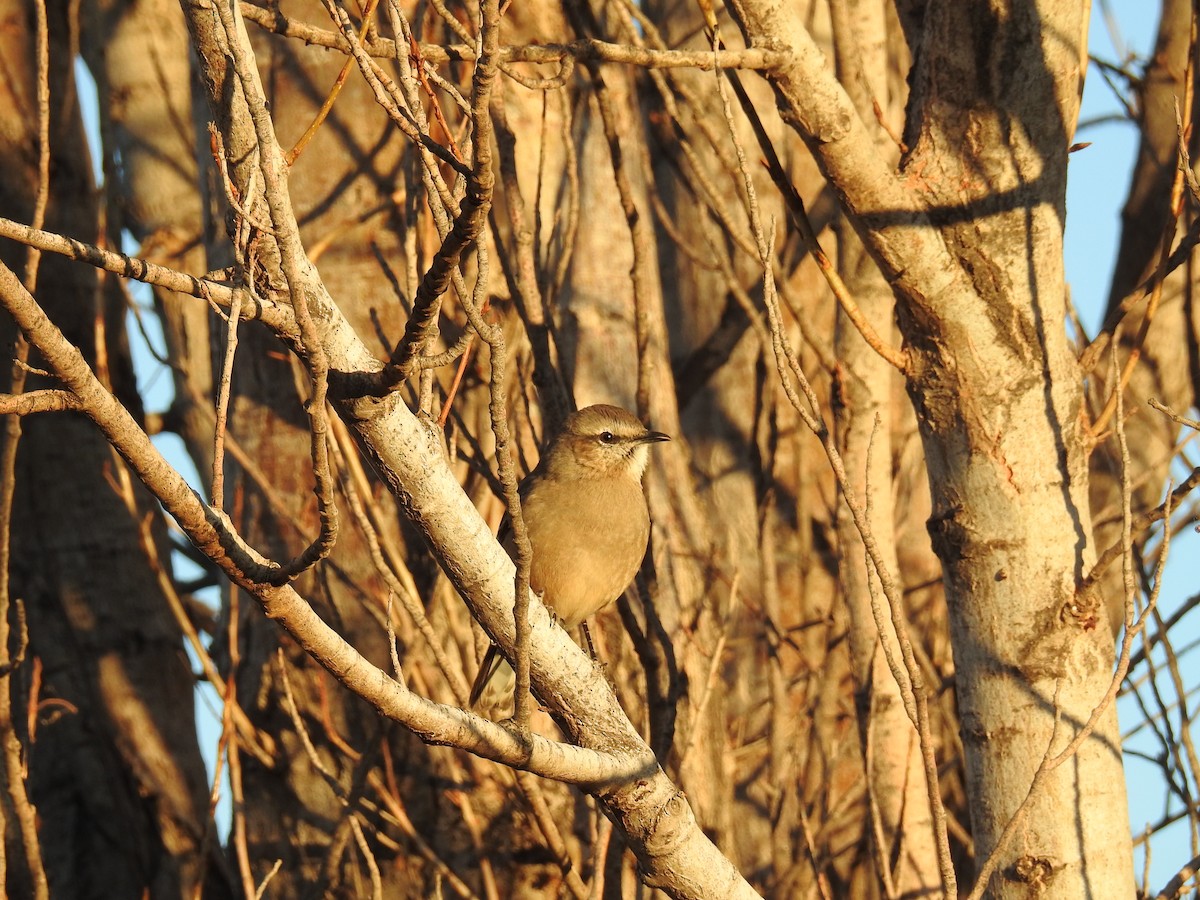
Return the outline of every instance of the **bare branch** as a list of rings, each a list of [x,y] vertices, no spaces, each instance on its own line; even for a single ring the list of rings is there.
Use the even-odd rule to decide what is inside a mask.
[[[273,301],[250,297],[245,288],[231,286],[205,277],[186,274],[128,255],[104,249],[88,243],[49,232],[0,217],[0,235],[47,252],[55,253],[119,275],[186,295],[211,301],[226,309],[232,307],[235,292],[241,295],[241,317],[248,320],[261,320],[282,336],[295,333],[296,327],[290,309]]]
[[[701,51],[652,50],[591,39],[582,39],[567,44],[557,43],[497,47],[497,63],[560,63],[569,56],[579,63],[621,63],[646,68],[693,68],[707,71],[716,68],[735,68],[751,70],[767,70],[784,64],[791,58],[787,52],[756,48],[722,51],[714,58],[712,53]],[[300,40],[307,44],[350,53],[347,40],[338,34],[286,17],[277,7],[270,10],[242,1],[239,8],[244,18],[271,32]],[[420,43],[421,56],[428,62],[435,65],[450,62],[474,62],[476,57],[473,47],[464,44],[448,45]],[[400,51],[393,40],[381,38],[363,44],[369,56],[393,60]]]
[[[82,408],[77,398],[69,391],[49,390],[39,390],[16,394],[0,394],[0,415],[9,415],[24,416],[38,413],[68,411],[76,411]]]
[[[319,617],[310,604],[289,586],[252,580],[246,572],[257,572],[257,564],[236,541],[218,512],[207,507],[158,451],[116,399],[101,386],[76,348],[70,345],[23,288],[11,270],[0,264],[0,301],[80,402],[85,410],[142,481],[151,490],[196,546],[218,565],[230,579],[254,595],[268,614],[292,634],[303,648],[350,689],[430,743],[449,744],[499,762],[559,780],[599,785],[644,776],[658,768],[652,757],[604,753],[551,741],[536,735],[522,741],[497,724],[454,707],[445,707],[413,694],[367,660]],[[567,634],[551,626],[544,608],[539,607],[539,641],[555,633],[573,647]]]

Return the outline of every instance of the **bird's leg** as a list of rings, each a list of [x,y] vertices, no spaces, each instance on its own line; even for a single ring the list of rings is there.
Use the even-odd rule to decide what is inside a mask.
[[[598,660],[586,621],[582,621],[580,624],[580,628],[585,639],[589,654],[593,660]]]
[[[560,624],[559,618],[555,609],[552,605],[545,603],[545,591],[540,592],[534,592],[538,599],[544,606],[549,616],[550,622],[552,626]]]

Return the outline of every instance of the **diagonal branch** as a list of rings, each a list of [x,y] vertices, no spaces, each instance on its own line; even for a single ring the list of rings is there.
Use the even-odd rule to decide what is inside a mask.
[[[414,694],[374,665],[320,619],[309,603],[288,585],[253,580],[245,554],[225,526],[223,514],[207,506],[165,459],[116,398],[102,386],[80,353],[53,324],[7,266],[0,264],[0,302],[17,324],[139,478],[171,514],[191,541],[231,579],[258,599],[268,616],[288,630],[304,649],[350,689],[430,743],[455,746],[503,764],[571,783],[600,784],[645,776],[657,767],[651,754],[608,753],[576,747],[533,736],[527,741],[518,740],[501,726],[456,708],[439,705]],[[551,625],[545,612],[540,617],[544,632],[558,631],[562,640],[574,646],[565,632]],[[504,555],[497,544],[495,554]]]

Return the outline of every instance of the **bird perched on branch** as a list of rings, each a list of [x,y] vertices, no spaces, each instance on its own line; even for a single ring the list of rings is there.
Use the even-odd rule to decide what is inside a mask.
[[[668,435],[647,429],[634,414],[613,405],[595,405],[570,414],[535,468],[519,485],[522,514],[531,546],[530,585],[564,628],[572,629],[619,597],[635,576],[645,555],[650,529],[649,513],[640,482],[647,464],[649,444],[670,440]],[[492,709],[511,698],[515,676],[494,644],[487,651],[470,694],[471,705]],[[502,523],[500,540],[515,559],[515,548]]]

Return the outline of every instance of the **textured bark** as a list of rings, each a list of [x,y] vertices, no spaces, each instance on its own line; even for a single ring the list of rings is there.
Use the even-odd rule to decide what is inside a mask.
[[[177,20],[155,1],[91,3],[85,57],[101,77],[111,233],[128,225],[148,256],[196,272],[242,262],[272,317],[239,326],[221,513],[205,507],[0,268],[0,297],[122,455],[231,584],[212,656],[269,748],[262,761],[240,743],[234,832],[215,849],[234,876],[207,871],[207,886],[251,895],[277,858],[270,896],[618,897],[658,889],[674,897],[931,896],[950,881],[916,733],[883,648],[910,659],[909,680],[927,683],[928,738],[964,894],[973,861],[990,896],[1128,896],[1131,885],[1116,720],[1109,709],[1076,755],[1042,780],[1008,842],[1000,844],[1048,746],[1058,752],[1089,716],[1112,670],[1111,642],[1074,592],[1106,538],[1088,516],[1088,438],[1078,413],[1099,378],[1075,365],[1064,331],[1061,231],[1067,146],[1073,138],[1083,22],[1067,4],[880,3],[873,0],[734,5],[747,42],[771,49],[743,55],[726,11],[717,13],[724,58],[777,69],[738,72],[765,137],[731,96],[738,139],[773,247],[786,333],[836,435],[909,625],[898,632],[872,610],[870,566],[825,454],[784,392],[746,191],[711,62],[703,6],[512,3],[502,19],[503,62],[488,104],[495,145],[472,146],[488,121],[470,122],[481,7],[413,7],[426,82],[402,80],[420,61],[383,6],[365,40],[411,117],[391,122],[368,93],[356,62],[329,117],[266,205],[258,143],[294,145],[347,57],[321,3],[244,11],[272,121],[257,135],[220,22],[231,3],[184,2],[205,111],[219,131],[238,208],[224,210],[204,127],[193,130]],[[490,534],[502,517],[493,413],[504,400],[518,475],[571,403],[620,402],[672,437],[646,474],[654,537],[638,587],[591,624],[600,666],[531,602],[529,661],[537,709],[528,737],[463,709],[480,649],[514,641],[513,568]],[[189,677],[144,566],[127,551],[131,526],[106,506],[117,458],[80,416],[28,419],[30,441],[56,435],[22,473],[22,504],[39,518],[17,536],[30,604],[53,576],[73,618],[53,632],[42,602],[33,641],[60,686],[72,661],[97,660],[69,683],[74,703],[110,696],[149,645],[163,692],[187,715]],[[58,866],[70,827],[76,884],[102,873],[116,893],[172,892],[204,872],[163,810],[204,788],[188,781],[195,747],[124,739],[120,721],[154,732],[132,706],[86,714],[97,748],[66,732],[84,717],[44,718],[30,752],[45,845]],[[160,297],[183,400],[167,418],[203,469],[212,451],[212,374],[228,333],[204,300]],[[323,354],[331,366],[331,406],[356,443],[334,454],[341,527],[332,557],[287,583],[254,555],[289,559],[317,533],[306,366]],[[759,158],[774,151],[865,316],[905,360],[898,378],[846,323]],[[93,359],[95,280],[65,265],[41,300]],[[378,376],[419,295],[425,299],[451,285],[409,325],[430,343],[409,348],[412,382],[384,397]],[[458,212],[491,206],[483,233],[438,280],[426,277]],[[0,147],[28,169],[29,100],[0,97]],[[106,778],[73,808],[45,788],[49,774]],[[83,627],[117,609],[118,657]],[[1171,126],[1159,108],[1147,139],[1170,170]],[[91,577],[128,595],[91,607]],[[1146,376],[1186,381],[1165,352]],[[317,333],[302,334],[291,304],[304,297]],[[1167,24],[1184,14],[1169,3],[1160,66],[1173,74]],[[153,779],[127,761],[159,748]],[[461,176],[482,149],[494,162],[468,182]],[[305,735],[289,715],[278,650]],[[61,229],[94,236],[96,214]],[[1147,162],[1135,197],[1156,197]],[[414,128],[445,149],[437,155],[411,141]],[[466,358],[429,360],[470,338]],[[444,428],[432,425],[461,373]],[[907,141],[903,160],[875,117]],[[546,63],[569,42],[576,66]],[[1162,479],[1147,459],[1146,504]],[[468,292],[487,307],[468,325]],[[0,215],[28,215],[4,194]],[[121,370],[110,377],[136,412]],[[238,646],[223,643],[236,614]],[[68,529],[88,539],[62,549]],[[505,362],[494,397],[491,365]]]
[[[1108,687],[1113,660],[1102,628],[1063,614],[1073,601],[1074,586],[1093,560],[1087,499],[1087,435],[1081,430],[1079,373],[1061,326],[1065,316],[1061,250],[1067,151],[1077,110],[1084,22],[1074,4],[1047,3],[1016,6],[1005,17],[948,6],[927,12],[927,43],[917,59],[906,175],[923,197],[972,289],[969,303],[928,303],[934,322],[919,313],[901,318],[909,340],[922,354],[910,386],[921,422],[934,498],[931,533],[945,569],[977,860],[988,858],[1025,793],[1047,748],[1057,753],[1089,717]],[[1132,879],[1115,708],[1109,707],[1092,735],[1032,801],[1022,839],[1001,848],[992,893],[1020,897],[1032,883],[1044,884],[1049,896],[1128,895]],[[1084,799],[1098,813],[1077,821],[1065,813]]]
[[[820,71],[818,55],[799,22],[764,4],[736,3],[735,13],[751,41],[783,41],[796,52],[796,65],[773,79],[786,115],[803,136],[845,201],[867,245],[892,279],[910,355],[909,388],[922,430],[935,508],[929,528],[945,570],[977,861],[989,858],[1048,748],[1057,753],[1089,717],[1107,688],[1114,659],[1102,628],[1070,617],[1075,586],[1093,559],[1087,502],[1086,439],[1079,426],[1080,376],[1060,325],[1064,318],[1061,240],[1067,148],[1077,109],[1083,22],[1074,4],[1047,2],[998,11],[940,3],[927,8],[913,76],[903,180],[895,179],[862,139],[865,129],[842,92]],[[994,894],[1022,896],[1035,881],[1053,896],[1129,895],[1132,877],[1115,711],[1110,707],[1069,764],[1058,769],[1032,801],[1020,844],[1000,847]],[[1098,814],[1081,820],[1071,814],[1085,796]]]

